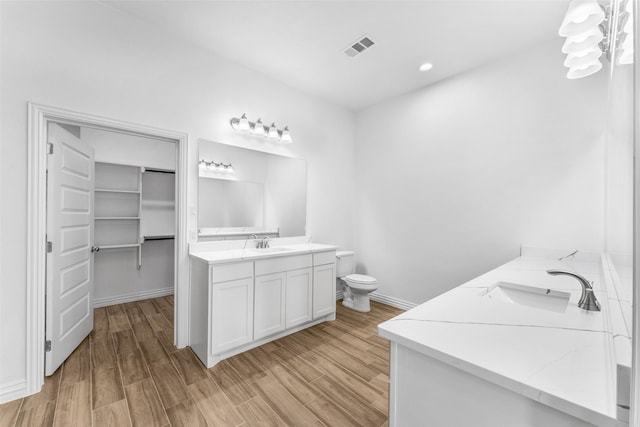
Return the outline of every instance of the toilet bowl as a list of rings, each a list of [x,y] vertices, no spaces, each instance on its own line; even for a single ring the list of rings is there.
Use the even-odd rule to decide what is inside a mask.
[[[348,308],[362,312],[370,312],[370,299],[369,294],[377,289],[377,280],[371,276],[353,273],[355,268],[354,261],[354,252],[350,251],[339,251],[336,253],[337,263],[336,274],[338,281],[338,285],[342,288],[343,298],[343,305]]]

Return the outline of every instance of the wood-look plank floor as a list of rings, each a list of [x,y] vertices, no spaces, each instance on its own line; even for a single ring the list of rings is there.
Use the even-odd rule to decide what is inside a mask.
[[[359,313],[346,309],[338,302],[336,321],[326,322],[230,358],[207,370],[189,348],[177,349],[173,344],[173,296],[95,309],[94,331],[51,377],[47,377],[40,393],[0,405],[0,427],[27,426],[303,426],[386,426],[388,416],[389,344],[376,335],[376,325],[398,314],[402,311],[373,301],[371,313]]]

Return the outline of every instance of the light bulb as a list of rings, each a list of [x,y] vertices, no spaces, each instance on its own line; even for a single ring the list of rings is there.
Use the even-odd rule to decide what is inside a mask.
[[[570,67],[579,68],[588,64],[599,58],[602,54],[602,51],[599,46],[594,46],[588,50],[570,54],[568,55],[564,63],[564,67]]]
[[[263,136],[265,135],[265,131],[264,126],[261,120],[262,119],[258,119],[255,124],[253,128],[253,134],[259,136]]]
[[[601,30],[596,27],[589,31],[575,36],[571,36],[567,38],[562,48],[562,52],[566,54],[577,53],[587,50],[597,45],[604,37]]]
[[[428,62],[424,63],[419,66],[419,71],[421,71],[423,72],[431,70],[433,68],[433,64]]]
[[[244,112],[239,120],[238,126],[238,130],[244,132],[249,131],[250,129],[249,121]]]
[[[279,134],[277,129],[274,123],[273,122],[269,128],[267,137],[271,139],[277,139],[279,138]]]
[[[202,168],[206,168],[207,164],[207,162],[203,159],[199,161],[199,167]]]
[[[284,126],[286,127],[282,130],[281,138],[280,136],[280,141],[283,143],[292,143],[292,138],[289,131],[288,126]]]
[[[234,171],[233,166],[232,168],[232,164],[229,164],[227,170],[228,173],[233,173]]]
[[[565,37],[575,36],[595,28],[605,19],[605,12],[596,0],[573,0],[570,4],[559,30],[559,35]]]
[[[570,68],[567,74],[567,78],[574,79],[586,77],[595,73],[599,71],[602,67],[602,63],[597,59],[592,62],[588,64],[581,67],[574,67]]]

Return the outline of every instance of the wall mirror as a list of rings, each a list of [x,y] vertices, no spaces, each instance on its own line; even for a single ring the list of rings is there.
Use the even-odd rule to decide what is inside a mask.
[[[259,236],[284,237],[304,235],[306,224],[306,196],[307,166],[305,160],[252,150],[205,140],[199,140],[199,186],[198,241],[244,239],[254,234]]]

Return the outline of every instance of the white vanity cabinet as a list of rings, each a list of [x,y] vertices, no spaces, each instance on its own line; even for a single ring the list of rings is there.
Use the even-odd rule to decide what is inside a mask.
[[[335,249],[316,253],[305,253],[285,254],[248,260],[242,258],[237,262],[210,262],[198,257],[191,257],[191,286],[190,345],[196,354],[207,367],[211,367],[221,360],[286,335],[328,320],[335,320]]]

